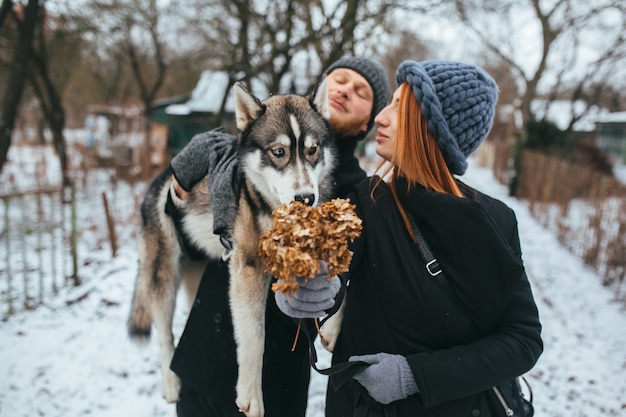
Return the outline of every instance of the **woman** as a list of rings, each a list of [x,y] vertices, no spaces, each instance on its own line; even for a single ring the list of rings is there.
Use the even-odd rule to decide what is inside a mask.
[[[363,222],[363,234],[351,245],[354,255],[349,273],[342,278],[348,282],[342,326],[334,349],[333,362],[362,361],[370,365],[337,389],[337,378],[331,376],[327,396],[326,415],[331,417],[352,416],[490,416],[505,415],[494,400],[491,388],[526,372],[535,364],[543,349],[538,313],[523,265],[515,215],[507,206],[463,184],[454,175],[462,175],[467,167],[466,159],[483,141],[491,128],[497,97],[497,86],[485,72],[474,66],[451,62],[433,61],[419,63],[407,60],[398,67],[396,78],[399,85],[390,104],[377,115],[376,152],[390,164],[378,167],[386,181],[376,176],[362,182],[349,196]],[[418,225],[443,271],[452,293],[426,270],[411,223]],[[317,309],[301,305],[301,298],[283,299],[277,294],[277,303],[286,314]]]

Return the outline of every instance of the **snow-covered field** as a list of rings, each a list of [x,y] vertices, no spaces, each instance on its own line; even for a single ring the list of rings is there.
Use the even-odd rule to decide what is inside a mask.
[[[156,340],[139,349],[126,338],[125,325],[137,263],[136,246],[131,233],[121,233],[119,256],[110,260],[110,249],[105,245],[89,253],[90,263],[80,267],[85,282],[81,287],[61,289],[58,295],[35,310],[19,312],[0,323],[0,417],[57,417],[80,416],[109,417],[144,417],[175,416],[175,406],[164,402],[160,396],[160,380]],[[626,415],[626,313],[621,305],[615,302],[613,293],[601,285],[601,278],[559,245],[557,239],[532,219],[524,203],[508,197],[505,187],[497,183],[489,170],[478,166],[472,161],[464,180],[479,189],[508,203],[517,213],[525,263],[534,289],[544,329],[545,352],[527,378],[532,386],[537,417],[586,417]],[[325,378],[314,373],[310,389],[308,417],[323,417]],[[175,335],[181,335],[188,308],[181,297],[175,318]],[[322,364],[328,362],[329,356],[320,349]],[[0,298],[0,308],[4,308],[4,299]]]

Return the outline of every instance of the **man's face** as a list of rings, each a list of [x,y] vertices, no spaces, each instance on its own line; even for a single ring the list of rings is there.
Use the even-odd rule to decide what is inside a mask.
[[[328,74],[328,90],[331,118],[330,122],[333,129],[339,137],[355,136],[361,132],[367,132],[367,125],[371,115],[373,107],[374,95],[372,88],[365,78],[355,71],[350,69],[342,68],[337,68]]]

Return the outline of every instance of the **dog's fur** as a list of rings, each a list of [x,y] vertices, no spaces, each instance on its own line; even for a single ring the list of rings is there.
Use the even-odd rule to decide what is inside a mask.
[[[273,226],[272,209],[297,199],[315,205],[331,197],[332,172],[336,157],[329,121],[327,86],[324,78],[309,98],[292,95],[273,96],[262,102],[237,83],[234,91],[237,126],[240,132],[237,154],[243,182],[233,234],[234,247],[229,256],[230,287],[229,294],[237,351],[237,360],[240,371],[236,389],[238,407],[249,417],[263,417],[264,409],[261,380],[265,330],[264,316],[271,277],[265,273],[258,254],[259,237]],[[177,199],[172,189],[172,198],[183,217],[178,228],[164,210],[172,185],[171,169],[167,169],[151,186],[142,205],[142,222],[138,272],[128,325],[129,335],[136,337],[149,337],[151,323],[155,324],[159,340],[163,397],[170,402],[178,401],[180,381],[169,368],[174,349],[172,327],[176,296],[180,282],[184,280],[189,300],[193,299],[205,262],[193,260],[181,245],[181,235],[209,258],[219,259],[225,253],[218,236],[212,233],[213,216],[206,178],[195,186],[186,200]]]

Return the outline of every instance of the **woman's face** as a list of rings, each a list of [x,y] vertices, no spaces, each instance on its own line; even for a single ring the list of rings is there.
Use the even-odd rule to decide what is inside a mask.
[[[394,143],[396,139],[397,111],[400,95],[400,87],[394,93],[390,104],[385,107],[375,118],[375,122],[378,126],[375,141],[377,142],[376,153],[387,161],[390,161],[393,153]]]

